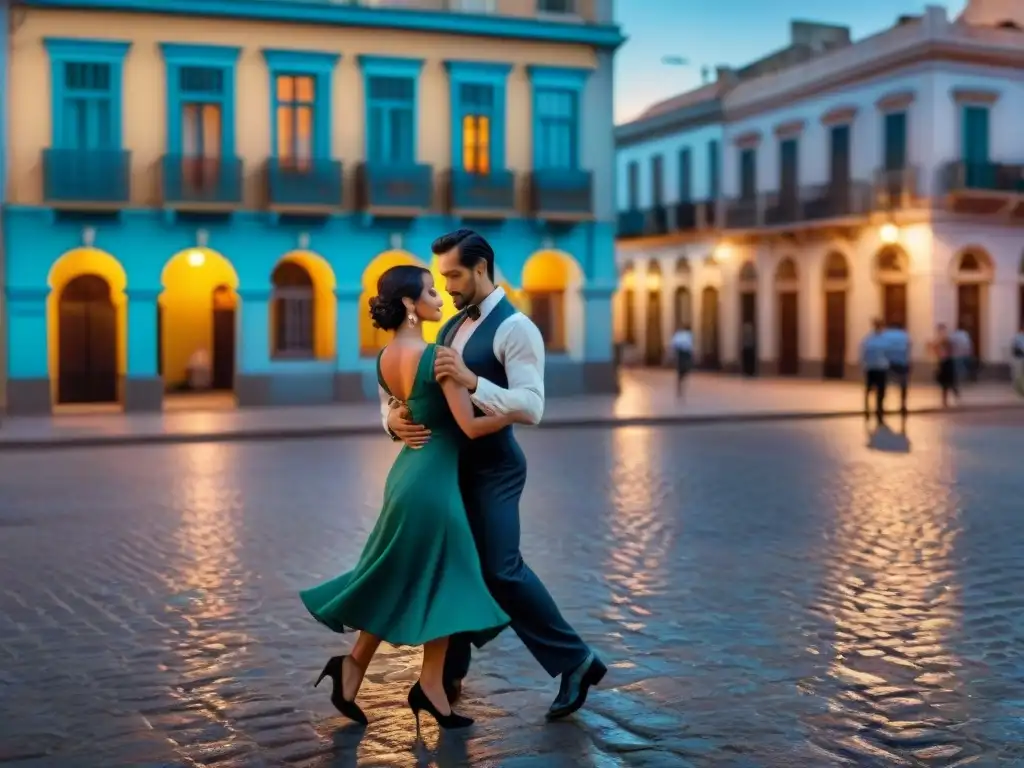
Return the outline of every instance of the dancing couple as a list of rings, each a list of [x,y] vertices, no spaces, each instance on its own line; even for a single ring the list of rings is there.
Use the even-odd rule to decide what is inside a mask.
[[[422,673],[407,697],[418,726],[420,711],[426,711],[445,729],[467,727],[474,721],[452,711],[469,670],[472,645],[480,647],[510,625],[545,670],[562,681],[546,716],[556,720],[578,711],[607,668],[564,619],[542,583],[521,558],[518,504],[526,481],[526,460],[513,434],[512,424],[538,424],[544,411],[544,343],[538,330],[494,284],[494,252],[481,235],[464,229],[440,237],[431,245],[458,313],[440,329],[437,344],[424,342],[421,323],[441,320],[442,301],[429,270],[416,266],[395,266],[382,275],[369,309],[376,326],[395,333],[376,361],[384,425],[391,439],[405,443],[388,474],[381,514],[354,570],[300,594],[311,615],[335,632],[359,631],[350,655],[331,657],[316,683],[329,676],[333,683],[332,702],[342,714],[364,725],[368,719],[355,701],[365,673],[380,642],[423,647]]]

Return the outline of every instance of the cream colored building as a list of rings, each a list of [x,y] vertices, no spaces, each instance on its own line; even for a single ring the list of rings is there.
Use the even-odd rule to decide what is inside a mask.
[[[744,325],[755,340],[759,373],[834,377],[856,375],[859,343],[876,316],[909,329],[917,362],[927,362],[927,344],[939,323],[969,331],[985,372],[1002,375],[1008,363],[1010,338],[1024,323],[1024,142],[1020,117],[1024,112],[1024,32],[1020,3],[972,1],[961,18],[953,19],[938,5],[855,43],[840,26],[794,24],[791,47],[738,71],[721,70],[715,82],[656,107],[635,122],[617,129],[619,233],[616,258],[622,275],[615,329],[628,361],[657,363],[675,324],[692,324],[704,364],[739,369]],[[718,158],[707,161],[710,141],[717,142]]]

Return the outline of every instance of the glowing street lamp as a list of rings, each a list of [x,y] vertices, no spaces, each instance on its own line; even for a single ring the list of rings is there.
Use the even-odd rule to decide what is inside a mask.
[[[899,238],[899,228],[894,224],[890,222],[886,222],[880,229],[879,234],[882,242],[887,245],[892,245],[898,242]]]

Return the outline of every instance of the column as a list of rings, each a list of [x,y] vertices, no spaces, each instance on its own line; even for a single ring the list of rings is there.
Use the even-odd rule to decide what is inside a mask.
[[[126,371],[122,386],[122,397],[125,412],[160,411],[163,404],[163,381],[158,372],[158,302],[159,290],[131,289],[127,291],[127,358]]]
[[[237,342],[235,384],[235,395],[239,406],[267,405],[271,402],[270,353],[270,289],[247,289],[239,291],[240,303],[240,316],[236,322]]]
[[[7,293],[7,330],[8,370],[6,394],[7,412],[12,415],[34,415],[49,414],[52,410],[52,393],[49,369],[47,301],[48,289],[28,289],[8,288]]]
[[[360,357],[360,331],[361,321],[360,312],[369,310],[360,305],[362,286],[349,286],[336,287],[336,334],[337,356],[334,384],[334,400],[340,402],[366,401],[367,397]]]
[[[613,346],[613,326],[612,301],[617,287],[614,282],[603,282],[585,286],[581,291],[584,307],[585,330],[583,364],[583,389],[589,393],[618,393],[618,372],[614,361]]]

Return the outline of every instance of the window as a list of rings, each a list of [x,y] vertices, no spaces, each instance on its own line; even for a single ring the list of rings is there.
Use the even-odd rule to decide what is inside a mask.
[[[542,13],[563,14],[573,14],[577,11],[575,8],[576,4],[575,0],[537,0],[537,10]]]
[[[663,156],[659,154],[651,158],[651,197],[652,207],[660,207],[663,203],[663,189],[664,185],[663,172],[664,160]]]
[[[708,179],[709,189],[708,196],[710,200],[718,200],[720,189],[719,179],[720,175],[720,164],[719,142],[715,140],[708,141],[708,164],[709,174]]]
[[[240,49],[235,47],[163,43],[161,47],[167,66],[168,92],[168,160],[173,160],[165,170],[180,173],[181,188],[191,193],[226,193],[224,163],[234,161],[234,89],[235,65]]]
[[[678,198],[679,202],[686,203],[690,202],[692,198],[692,171],[691,152],[689,148],[684,148],[679,151],[678,160]]]
[[[794,138],[782,139],[779,144],[779,160],[780,164],[779,179],[779,190],[781,200],[787,204],[796,202],[799,181],[798,160],[798,140]]]
[[[467,173],[478,174],[490,174],[505,170],[504,146],[506,83],[512,65],[493,62],[449,61],[444,62],[449,73],[452,110],[452,150],[453,166]]]
[[[756,161],[756,150],[752,148],[741,149],[740,158],[740,199],[748,201],[753,200],[757,194]]]
[[[830,133],[830,181],[834,188],[847,187],[850,182],[850,128],[848,124],[832,126]]]
[[[368,126],[369,158],[371,162],[387,165],[413,164],[415,158],[414,131],[415,109],[415,83],[411,78],[379,76],[369,78],[369,117]]]
[[[891,171],[902,170],[906,168],[907,160],[907,112],[894,112],[884,115],[884,166],[886,170]]]
[[[475,84],[463,84],[459,87],[462,128],[462,169],[470,173],[487,174],[491,172],[491,137],[492,115],[494,104],[494,89],[491,85]]]
[[[272,99],[271,108],[272,152],[281,170],[306,171],[311,169],[317,159],[330,159],[330,100],[333,70],[339,58],[338,54],[322,52],[264,49],[263,54],[269,70]]]
[[[577,120],[577,93],[564,89],[544,89],[537,92],[537,123],[540,160],[538,167],[546,169],[574,169],[578,167],[577,146],[578,125]]]
[[[628,202],[628,210],[634,211],[639,209],[639,165],[637,161],[630,161],[627,166]]]
[[[121,109],[123,61],[130,44],[115,41],[105,42],[47,38],[45,44],[51,60],[52,94],[52,146],[59,149],[74,150],[120,150],[122,141]]]
[[[275,355],[289,357],[310,357],[314,355],[315,298],[313,282],[307,270],[296,262],[286,261],[278,265],[272,276],[273,289],[272,312],[274,333],[273,348]]]
[[[275,120],[277,128],[277,158],[282,166],[300,169],[307,169],[314,154],[314,144],[313,117],[315,109],[315,79],[311,76],[277,75],[275,93],[277,104]]]
[[[966,180],[969,186],[983,185],[990,173],[988,168],[989,162],[989,109],[985,106],[968,105],[963,107],[962,116],[962,152],[961,156],[966,167]]]

